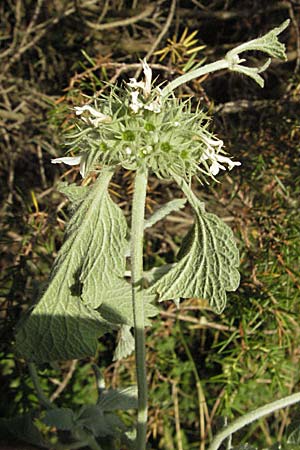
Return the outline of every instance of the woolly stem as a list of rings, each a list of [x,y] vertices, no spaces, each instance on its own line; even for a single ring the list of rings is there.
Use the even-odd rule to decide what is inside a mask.
[[[131,274],[133,311],[135,332],[135,353],[138,391],[138,405],[137,428],[136,450],[145,450],[146,446],[147,416],[147,391],[146,368],[145,332],[144,313],[144,309],[142,285],[143,275],[143,248],[144,226],[144,214],[146,197],[147,179],[147,172],[142,170],[138,170],[135,179],[132,210],[131,241]]]

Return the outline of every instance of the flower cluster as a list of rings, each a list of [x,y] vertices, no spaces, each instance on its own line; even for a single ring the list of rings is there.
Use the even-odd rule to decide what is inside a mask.
[[[164,97],[159,87],[152,88],[152,70],[143,60],[144,81],[138,81],[134,78],[130,79],[125,88],[112,87],[110,94],[96,99],[93,107],[89,104],[75,107],[75,113],[82,119],[76,123],[77,130],[69,136],[72,149],[79,153],[79,156],[52,159],[53,163],[65,163],[71,165],[80,164],[80,173],[84,178],[89,171],[94,170],[99,166],[121,166],[127,169],[134,170],[142,167],[151,170],[159,177],[169,179],[176,175],[189,179],[194,175],[199,175],[202,180],[208,177],[213,178],[222,170],[230,169],[241,164],[233,161],[223,153],[223,141],[214,137],[208,129],[209,120],[199,108],[193,113],[190,100],[181,102],[172,94]]]

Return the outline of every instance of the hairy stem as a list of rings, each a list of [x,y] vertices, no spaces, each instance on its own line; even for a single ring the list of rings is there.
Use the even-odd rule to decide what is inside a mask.
[[[161,95],[165,96],[167,95],[181,85],[186,83],[191,80],[215,71],[229,68],[230,64],[227,60],[223,59],[216,62],[208,64],[202,67],[192,70],[177,78],[171,82],[162,90]]]
[[[245,426],[257,420],[282,408],[284,408],[294,404],[300,402],[300,393],[296,393],[273,402],[259,408],[237,419],[228,426],[223,430],[218,433],[214,438],[209,447],[208,450],[217,450],[225,439],[229,437],[235,432],[239,430]]]
[[[145,450],[146,446],[147,414],[147,391],[146,368],[145,334],[144,315],[144,309],[142,285],[143,275],[143,248],[144,226],[144,214],[146,197],[147,179],[147,171],[137,170],[135,180],[132,210],[131,241],[131,268],[132,298],[135,329],[135,352],[138,392],[138,406],[137,429],[136,450]]]
[[[50,409],[54,408],[54,406],[45,394],[42,389],[40,385],[39,378],[37,372],[36,367],[34,363],[29,363],[28,365],[30,376],[32,380],[36,393],[38,399],[40,404],[46,409]]]

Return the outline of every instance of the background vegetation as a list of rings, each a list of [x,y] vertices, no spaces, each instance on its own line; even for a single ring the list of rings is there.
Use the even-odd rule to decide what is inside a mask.
[[[261,89],[253,82],[231,73],[216,73],[183,87],[179,95],[192,95],[215,119],[212,125],[217,135],[225,141],[227,151],[242,163],[242,167],[220,177],[221,183],[195,187],[209,211],[217,213],[233,228],[240,248],[242,280],[239,290],[229,296],[228,306],[220,317],[213,314],[200,299],[188,299],[178,311],[171,302],[162,306],[161,313],[147,333],[148,347],[148,379],[150,390],[149,440],[153,449],[176,450],[203,449],[212,432],[229,420],[267,402],[299,390],[300,386],[300,291],[300,226],[299,215],[300,193],[299,148],[300,46],[299,25],[300,5],[299,1],[259,0],[150,1],[122,0],[5,0],[0,3],[1,30],[0,117],[1,146],[0,161],[1,228],[0,349],[2,372],[0,376],[0,417],[12,417],[37,405],[26,363],[15,358],[13,351],[14,330],[23,311],[27,309],[48,275],[54,258],[60,246],[68,214],[65,200],[54,188],[59,178],[80,182],[77,168],[52,167],[49,159],[63,154],[63,132],[69,127],[73,106],[83,101],[81,96],[105,89],[105,82],[119,83],[139,74],[139,59],[146,56],[159,80],[169,80],[192,65],[216,60],[232,47],[263,33],[290,17],[292,23],[282,38],[287,44],[288,59],[286,63],[275,61],[265,75],[265,89]],[[133,383],[135,378],[133,356],[121,362],[112,362],[113,342],[108,338],[100,341],[98,354],[91,360],[66,362],[55,367],[44,366],[40,372],[45,392],[61,406],[71,407],[95,399],[96,391],[93,363],[101,369],[107,386],[113,387]],[[182,237],[191,223],[191,212],[187,209],[172,216],[147,233],[145,243],[145,266],[173,260]],[[261,448],[280,442],[285,443],[291,426],[299,420],[299,408],[294,407],[252,425],[235,441],[248,442]],[[147,208],[149,214],[161,203],[176,195],[176,187],[151,178]],[[130,174],[121,172],[113,179],[112,194],[126,212],[130,207],[132,180]]]

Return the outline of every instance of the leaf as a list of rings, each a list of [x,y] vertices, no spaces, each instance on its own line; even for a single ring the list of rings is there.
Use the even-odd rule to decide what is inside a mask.
[[[213,214],[205,212],[202,203],[198,200],[187,185],[184,190],[195,213],[195,224],[184,245],[185,248],[178,263],[172,266],[168,272],[159,279],[147,290],[151,293],[158,293],[160,301],[181,297],[183,298],[198,297],[207,300],[211,308],[218,313],[222,312],[226,303],[226,291],[233,291],[238,288],[240,276],[237,268],[239,264],[239,255],[232,231],[223,221]]]
[[[296,445],[300,447],[300,426],[299,421],[293,423],[290,426],[288,431],[289,431],[287,439],[287,444],[292,444],[296,446]]]
[[[107,188],[112,175],[111,171],[103,171],[95,183],[88,191],[84,188],[85,197],[80,200],[80,193],[73,188],[64,188],[64,192],[78,199],[77,208],[69,223],[66,232],[66,239],[59,253],[52,270],[48,286],[40,300],[26,320],[22,323],[17,331],[16,338],[17,352],[26,359],[39,363],[62,359],[75,359],[95,354],[97,343],[97,339],[111,328],[107,321],[96,310],[106,298],[113,298],[116,306],[121,299],[117,299],[118,291],[114,291],[114,283],[119,283],[119,278],[124,276],[125,266],[124,249],[126,245],[126,235],[127,229],[126,222],[121,210],[109,197]],[[127,315],[124,310],[121,315]]]
[[[143,276],[146,281],[150,284],[152,284],[159,279],[171,269],[174,265],[175,264],[164,264],[164,265],[156,267],[154,267],[151,269],[145,272],[144,272]]]
[[[82,409],[76,421],[77,425],[83,426],[92,432],[94,436],[98,437],[102,437],[109,436],[115,437],[122,431],[126,429],[125,425],[123,423],[119,418],[119,417],[113,414],[104,414],[102,409],[97,405],[85,405]]]
[[[86,186],[69,185],[68,183],[64,182],[59,182],[57,186],[57,190],[63,194],[68,197],[68,198],[71,203],[72,207],[77,206],[83,201],[88,194],[90,187]]]
[[[0,419],[0,423],[1,433],[3,428],[5,432],[9,432],[7,433],[16,440],[21,440],[28,443],[42,447],[47,447],[47,446],[40,431],[38,429],[34,424],[34,416],[30,413],[24,415],[9,419]]]
[[[137,409],[137,386],[131,386],[126,388],[118,390],[116,389],[107,390],[102,392],[100,398],[98,402],[98,406],[104,411],[124,410],[133,409]]]
[[[118,340],[117,346],[114,353],[113,360],[113,361],[117,361],[127,357],[128,356],[134,351],[135,347],[135,342],[134,338],[131,333],[130,328],[132,327],[125,325],[123,325],[120,330]]]
[[[132,290],[131,285],[124,280],[117,280],[111,290],[106,290],[106,295],[99,309],[101,316],[106,320],[113,323],[126,325],[130,326],[134,326],[133,310],[132,305]],[[148,326],[152,323],[146,318],[155,316],[158,314],[158,310],[152,303],[155,297],[155,295],[144,292],[144,303],[145,325]]]
[[[232,70],[233,71],[239,72],[251,78],[255,81],[256,81],[259,86],[263,88],[264,86],[264,79],[258,74],[266,70],[269,66],[271,62],[271,59],[268,59],[265,64],[260,67],[249,67],[239,64],[233,67]]]
[[[66,430],[70,431],[74,428],[75,424],[74,414],[72,410],[68,408],[53,408],[55,409],[47,410],[45,413],[45,417],[41,420],[48,426],[57,428],[59,430]]]
[[[226,59],[232,60],[237,55],[243,52],[250,51],[260,51],[267,54],[271,57],[279,58],[285,60],[287,59],[285,48],[285,45],[278,40],[277,36],[285,30],[289,26],[290,20],[286,19],[279,27],[274,28],[264,35],[258,38],[251,40],[236,47],[229,51],[226,55]]]
[[[161,207],[156,211],[146,220],[145,221],[144,225],[144,229],[148,228],[152,226],[157,222],[163,219],[173,211],[177,211],[184,207],[185,203],[186,203],[186,199],[182,198],[184,199],[175,199],[170,201]]]
[[[132,429],[127,431],[121,435],[122,443],[125,444],[128,449],[129,450],[135,450],[136,448],[136,429]]]

